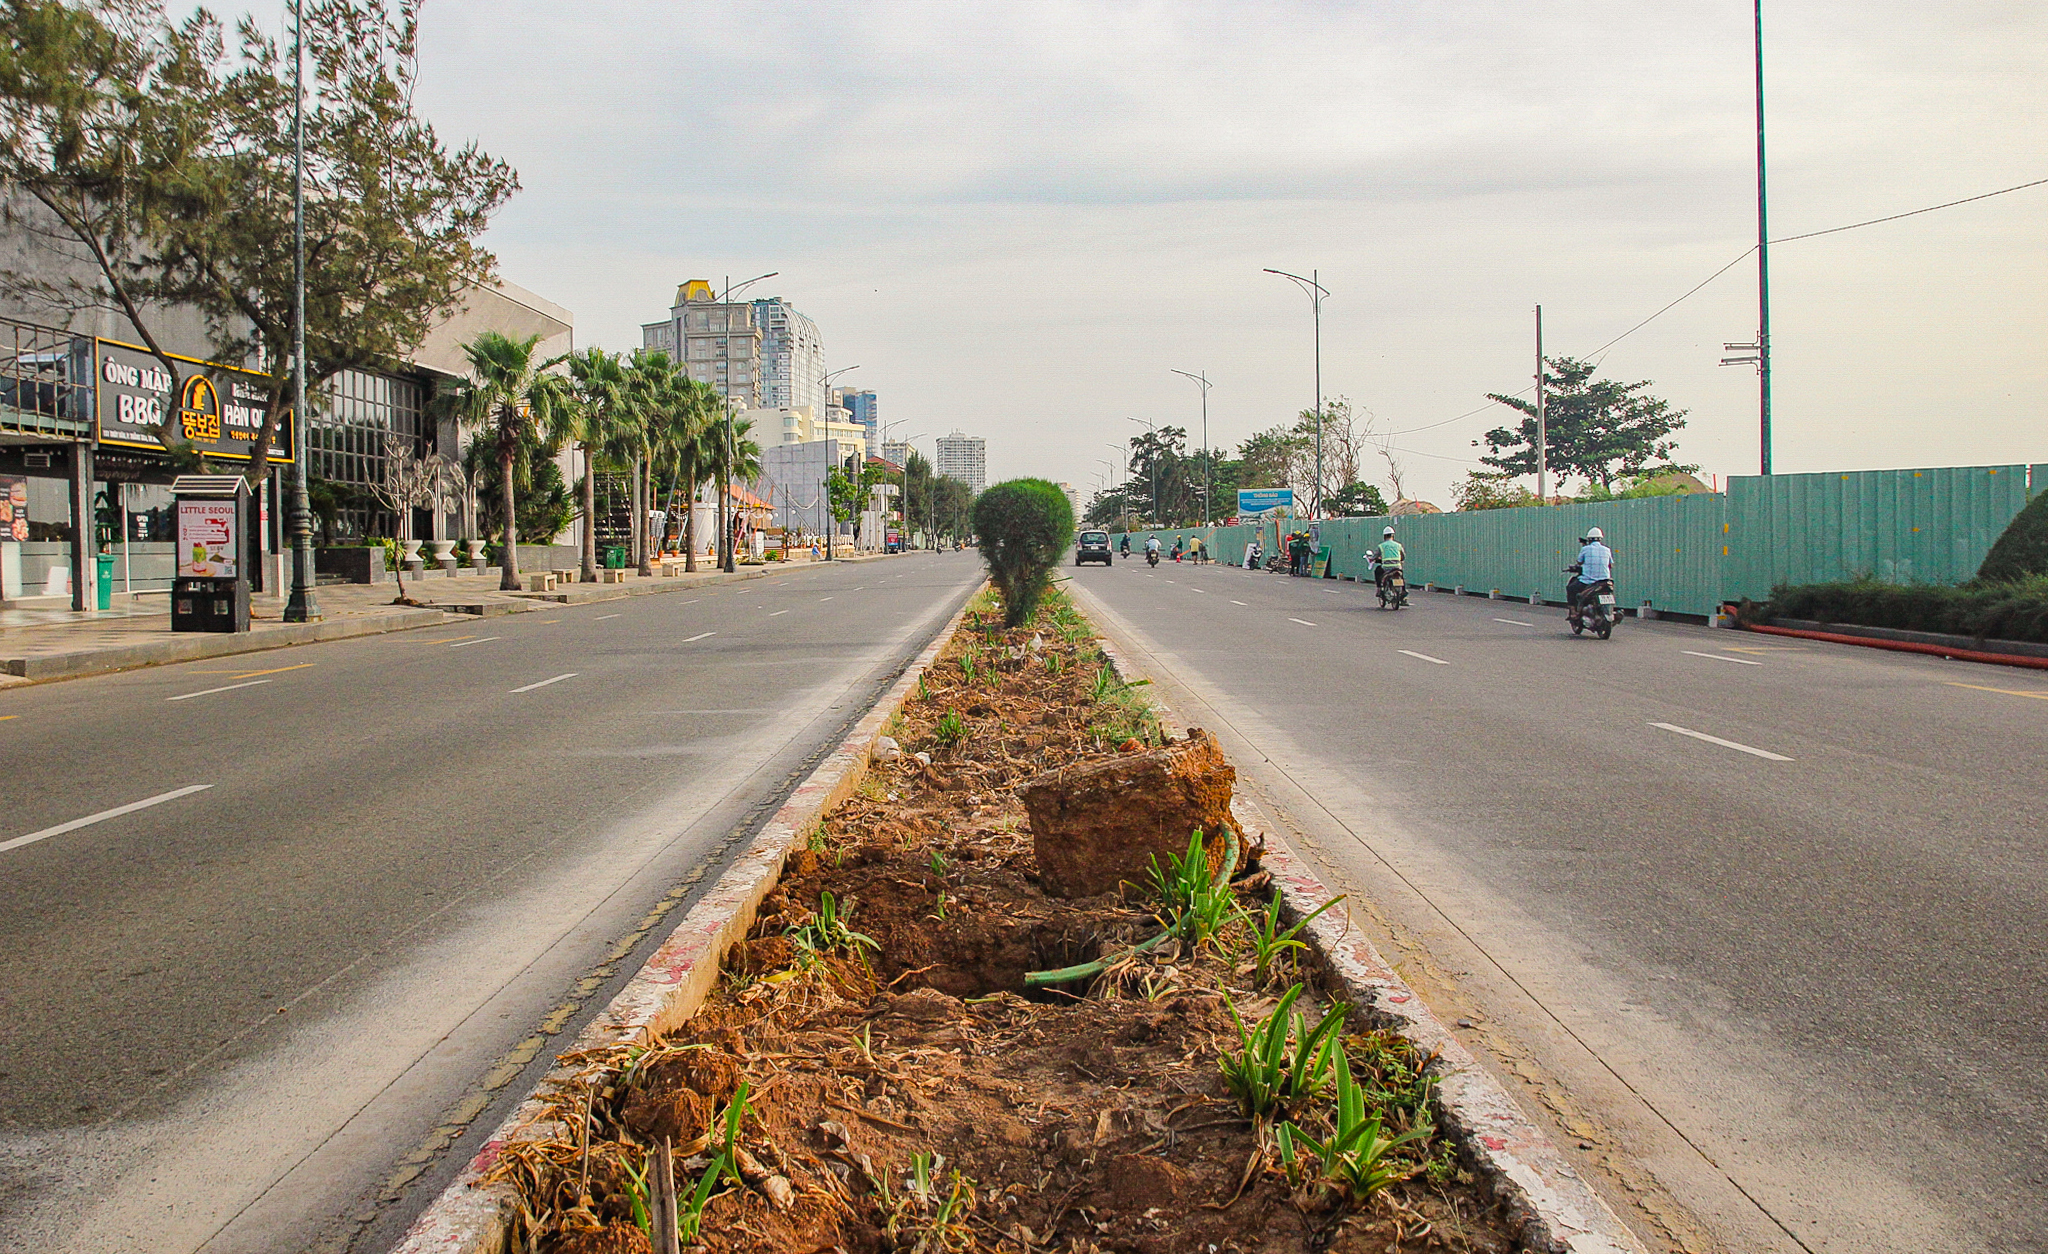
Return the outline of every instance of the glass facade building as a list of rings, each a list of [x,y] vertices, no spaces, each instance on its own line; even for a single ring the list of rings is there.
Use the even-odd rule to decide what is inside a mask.
[[[347,369],[329,380],[313,397],[313,415],[307,431],[309,477],[328,481],[339,489],[332,527],[336,539],[397,535],[396,517],[373,497],[370,489],[385,479],[385,435],[394,435],[410,443],[416,456],[434,452],[435,432],[426,412],[427,387],[418,379]],[[429,534],[416,525],[414,535]]]

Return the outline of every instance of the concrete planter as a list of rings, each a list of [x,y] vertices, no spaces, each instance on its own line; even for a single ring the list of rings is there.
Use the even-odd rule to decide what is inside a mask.
[[[382,545],[373,546],[323,547],[315,550],[315,569],[317,574],[340,575],[346,582],[365,584],[384,583],[389,575],[386,566],[386,551]]]

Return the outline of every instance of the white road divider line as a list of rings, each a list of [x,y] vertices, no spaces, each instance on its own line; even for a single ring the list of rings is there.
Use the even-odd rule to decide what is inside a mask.
[[[614,613],[597,616],[594,621],[601,621],[622,616],[618,613]]]
[[[578,673],[571,672],[560,675],[541,681],[510,690],[514,694],[523,693],[550,685],[575,677]]]
[[[1230,602],[1235,605],[1246,606],[1247,603],[1233,599]]]
[[[819,599],[821,603],[829,601],[836,598],[833,596],[826,596]]]
[[[1536,625],[1532,623],[1522,620],[1513,620],[1501,618],[1495,618],[1491,621],[1504,624],[1523,626],[1527,627]]]
[[[1650,726],[1773,761],[1794,761],[1790,757],[1664,722],[1651,722]]]
[[[789,611],[785,609],[772,612],[767,616],[773,617],[788,613]]]
[[[179,695],[166,698],[167,701],[179,701],[270,683],[268,679],[258,679]]]
[[[1447,661],[1414,651],[1403,649],[1397,651],[1405,655],[1438,665],[1449,665]]]
[[[482,637],[484,638],[475,639],[449,645],[448,648],[454,648],[467,647],[471,645],[484,643],[501,639],[501,637]]]
[[[1308,621],[1290,617],[1288,621],[1313,628],[1317,625]]]
[[[1687,655],[1714,660],[1754,666],[1760,666],[1764,664],[1753,660],[1731,657],[1688,650],[1681,651]]]
[[[95,824],[212,788],[211,784],[197,784],[181,788],[7,840],[0,843],[0,853]]]
[[[716,631],[707,631],[685,639],[681,643],[688,643],[698,641],[709,637],[718,634]]]
[[[1197,593],[1204,593],[1205,590],[1192,586],[1187,590]]]

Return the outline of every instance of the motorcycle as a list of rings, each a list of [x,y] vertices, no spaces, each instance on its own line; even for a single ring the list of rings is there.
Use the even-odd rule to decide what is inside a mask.
[[[1614,581],[1610,578],[1585,584],[1567,605],[1567,621],[1575,636],[1591,630],[1602,640],[1610,638],[1613,630],[1623,616],[1616,597]],[[1582,569],[1580,564],[1575,563],[1565,569],[1566,574],[1579,575]]]
[[[1147,550],[1146,557],[1149,566],[1155,568],[1159,565],[1160,556],[1157,549]]]
[[[1278,573],[1287,572],[1290,568],[1290,561],[1286,554],[1278,551],[1265,558],[1264,569],[1269,572]]]
[[[1405,575],[1399,566],[1388,567],[1379,582],[1377,594],[1381,609],[1398,610],[1406,606],[1408,597]]]

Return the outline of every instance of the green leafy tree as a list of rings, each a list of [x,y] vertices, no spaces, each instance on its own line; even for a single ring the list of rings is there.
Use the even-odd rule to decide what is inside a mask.
[[[627,375],[618,355],[593,347],[566,359],[571,384],[569,402],[559,409],[559,429],[553,434],[556,439],[575,443],[581,451],[586,469],[580,484],[580,513],[584,520],[580,560],[581,582],[597,581],[595,471],[599,456],[625,438],[625,428],[634,421],[627,390]]]
[[[715,389],[710,384],[685,378],[680,379],[680,385],[687,389],[692,416],[689,422],[671,429],[664,444],[671,471],[671,503],[668,513],[672,521],[680,498],[682,518],[679,540],[685,553],[685,570],[694,573],[697,569],[696,512],[694,505],[698,491],[710,476],[713,462],[713,437],[715,417],[722,410],[722,403]]]
[[[1384,516],[1389,512],[1387,504],[1378,486],[1360,481],[1353,481],[1331,495],[1325,503],[1326,512],[1341,516]]]
[[[1006,627],[1018,627],[1030,619],[1074,533],[1072,506],[1058,485],[1041,479],[1018,479],[999,483],[982,492],[973,505],[973,526],[981,553],[1004,606]]]
[[[1677,444],[1670,436],[1685,426],[1685,411],[1672,409],[1667,402],[1646,393],[1651,381],[1628,383],[1594,378],[1594,364],[1571,358],[1545,359],[1547,467],[1555,476],[1581,478],[1611,493],[1617,479],[1650,473],[1693,472],[1699,467],[1669,462]],[[1535,405],[1530,399],[1489,393],[1488,398],[1525,414],[1518,426],[1492,429],[1483,438],[1490,452],[1479,460],[1508,476],[1534,475],[1537,469]]]
[[[1474,511],[1531,506],[1540,504],[1536,494],[1526,487],[1515,483],[1507,476],[1474,471],[1452,489],[1454,507],[1461,511]]]
[[[514,465],[516,533],[524,543],[549,543],[570,525],[577,513],[574,493],[565,481],[555,457],[556,446],[537,430],[523,430],[518,437]],[[502,544],[504,493],[494,443],[477,439],[466,448],[463,462],[477,484],[478,538]]]
[[[573,402],[569,381],[563,376],[544,373],[535,356],[539,335],[520,340],[487,330],[465,347],[471,377],[458,387],[456,403],[464,425],[490,434],[498,466],[503,552],[501,590],[515,590],[520,586],[516,549],[519,535],[515,473],[524,439],[541,440],[541,433],[561,428],[560,412]]]
[[[0,182],[29,196],[85,258],[92,276],[43,295],[121,313],[176,380],[184,373],[163,347],[158,321],[169,308],[197,309],[208,322],[215,357],[228,362],[263,361],[274,371],[247,475],[258,480],[288,402],[293,360],[293,67],[287,51],[248,18],[237,26],[235,57],[218,20],[204,10],[173,24],[156,0],[5,0],[5,20],[15,41],[0,61]],[[309,94],[306,110],[306,376],[313,388],[345,369],[387,367],[414,349],[439,317],[493,275],[494,259],[476,243],[492,214],[518,186],[512,169],[471,145],[451,150],[413,110],[418,51],[417,0],[312,0],[304,10]],[[173,450],[185,447],[167,405],[159,433]],[[5,284],[18,290],[38,281],[11,275]]]
[[[719,502],[720,549],[725,569],[736,568],[735,529],[730,516],[731,485],[736,480],[752,481],[761,475],[761,448],[751,437],[752,421],[729,414],[714,420],[707,429],[707,443],[710,456],[707,468],[715,483]]]
[[[697,394],[680,368],[662,349],[637,349],[626,363],[627,391],[633,422],[625,437],[630,445],[635,470],[633,531],[641,575],[651,577],[654,543],[648,527],[654,495],[654,470],[657,460],[666,458],[670,440],[693,440],[699,419]]]

